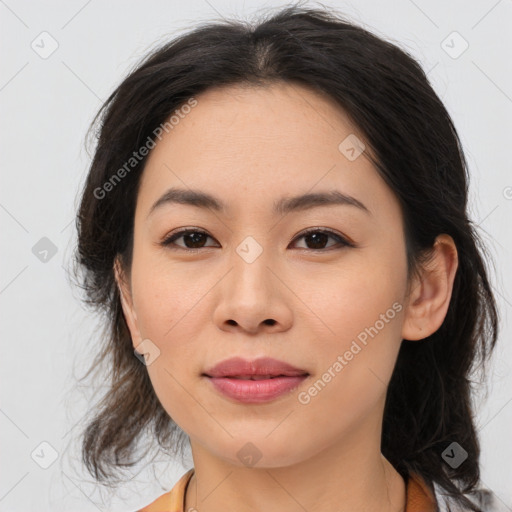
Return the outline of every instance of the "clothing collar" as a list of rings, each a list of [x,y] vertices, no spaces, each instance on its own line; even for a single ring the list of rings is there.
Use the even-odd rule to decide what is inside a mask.
[[[424,480],[418,475],[413,473],[408,478],[406,484],[406,507],[405,512],[437,512],[436,500],[433,493]],[[186,489],[189,482],[194,472],[194,467],[185,473],[174,486],[171,490],[161,496],[149,505],[144,508],[137,512],[184,512],[184,504]]]

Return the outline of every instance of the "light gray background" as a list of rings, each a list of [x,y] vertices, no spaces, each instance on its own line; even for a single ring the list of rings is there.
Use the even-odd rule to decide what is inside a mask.
[[[96,351],[95,318],[81,307],[78,291],[71,288],[66,274],[76,239],[74,221],[77,199],[90,159],[83,146],[86,129],[101,104],[129,70],[154,45],[208,19],[234,16],[249,19],[255,11],[286,4],[282,2],[199,0],[187,2],[156,0],[151,2],[82,0],[35,2],[19,0],[0,0],[1,67],[0,72],[1,146],[0,228],[3,238],[0,289],[2,360],[1,415],[0,511],[129,511],[146,504],[175,483],[187,468],[163,458],[157,466],[162,486],[145,466],[134,468],[135,477],[112,498],[98,488],[79,466],[73,442],[77,423],[92,402],[90,391],[75,385],[74,375],[80,375]],[[512,233],[509,226],[512,213],[511,137],[512,91],[511,55],[512,41],[512,4],[511,0],[454,1],[398,0],[392,3],[366,0],[326,2],[378,34],[409,50],[421,62],[453,118],[463,143],[471,171],[471,212],[497,264],[492,276],[502,318],[502,331],[489,376],[488,401],[477,406],[477,418],[482,444],[482,480],[512,511],[512,370],[510,307]],[[45,236],[55,245],[57,253],[43,262],[34,253]],[[51,462],[52,450],[47,443],[57,452],[57,460],[46,470],[38,465]],[[49,56],[42,54],[50,50],[53,39],[59,47]],[[465,41],[470,46],[459,56]]]

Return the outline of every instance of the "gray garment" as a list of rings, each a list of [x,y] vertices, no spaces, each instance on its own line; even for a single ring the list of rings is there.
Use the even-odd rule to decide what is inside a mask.
[[[493,493],[484,490],[475,492],[469,499],[480,507],[483,512],[511,512],[512,508],[508,507],[496,497]],[[444,494],[443,490],[439,485],[434,483],[434,492],[436,500],[437,500],[438,512],[470,512],[470,509],[457,505],[454,499]]]

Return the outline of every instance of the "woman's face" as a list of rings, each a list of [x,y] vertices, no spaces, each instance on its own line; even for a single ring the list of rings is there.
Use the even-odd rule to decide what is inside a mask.
[[[146,367],[159,400],[172,419],[190,436],[191,443],[218,458],[241,466],[248,451],[259,466],[276,467],[298,463],[328,448],[339,447],[372,437],[380,447],[379,435],[386,392],[402,338],[407,282],[405,242],[401,212],[397,199],[370,163],[356,138],[365,143],[359,131],[333,102],[301,86],[280,84],[265,88],[214,88],[197,97],[197,103],[152,149],[143,174],[136,207],[130,296],[124,304],[135,348],[150,354]],[[288,363],[310,374],[295,389],[260,403],[242,402],[220,393],[204,373],[216,363],[235,356],[250,360],[268,356]],[[171,189],[211,195],[223,208],[167,201],[152,209],[153,205]],[[317,199],[282,203],[305,194],[325,194],[332,198],[350,196],[362,205]],[[183,228],[200,232],[178,236],[166,247],[162,242]],[[296,207],[274,209],[282,204]]]

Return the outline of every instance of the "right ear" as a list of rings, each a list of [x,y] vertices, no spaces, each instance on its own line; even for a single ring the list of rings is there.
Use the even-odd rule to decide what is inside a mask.
[[[124,316],[130,332],[134,349],[142,343],[142,337],[138,326],[137,315],[134,306],[129,284],[127,280],[117,255],[114,262],[114,273],[116,282],[120,293],[120,297]]]

